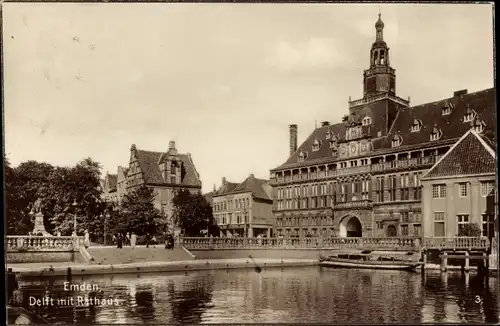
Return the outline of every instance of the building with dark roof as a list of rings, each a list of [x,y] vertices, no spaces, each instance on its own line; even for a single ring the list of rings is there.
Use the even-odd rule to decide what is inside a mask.
[[[236,183],[228,182],[224,176],[220,187],[212,193],[212,205],[214,218],[223,236],[255,237],[260,235],[264,235],[270,237],[273,226],[272,199],[272,189],[269,180],[255,178],[254,174],[250,174],[242,183]]]
[[[117,202],[118,200],[117,187],[117,174],[110,174],[107,172],[104,179],[102,183],[102,197],[104,201],[111,202]]]
[[[424,238],[445,237],[452,237],[459,234],[460,228],[469,223],[474,223],[481,227],[483,235],[491,239],[494,235],[495,201],[496,154],[492,147],[477,133],[471,129],[458,140],[452,147],[422,178],[423,234]]]
[[[194,193],[200,193],[202,185],[200,178],[190,154],[188,153],[184,154],[178,152],[174,141],[169,141],[169,148],[167,152],[158,152],[142,150],[136,148],[135,144],[131,145],[129,163],[128,167],[118,167],[117,174],[107,174],[104,183],[103,196],[105,200],[120,203],[126,193],[134,190],[143,185],[154,188],[156,194],[155,205],[166,217],[170,229],[179,232],[174,228],[172,216],[174,191],[178,189],[187,189]]]
[[[421,176],[430,168],[469,130],[473,129],[488,143],[496,143],[496,124],[495,107],[496,92],[493,88],[471,93],[466,90],[456,91],[448,98],[416,106],[410,106],[410,99],[404,99],[396,95],[396,74],[390,63],[389,48],[383,38],[384,25],[380,16],[375,27],[375,40],[370,51],[370,66],[363,74],[363,98],[349,101],[348,113],[340,123],[323,122],[320,127],[314,130],[301,145],[297,146],[298,125],[290,125],[290,155],[285,163],[271,171],[274,204],[273,209],[276,220],[276,231],[286,236],[304,236],[308,233],[326,236],[402,236],[421,235]]]

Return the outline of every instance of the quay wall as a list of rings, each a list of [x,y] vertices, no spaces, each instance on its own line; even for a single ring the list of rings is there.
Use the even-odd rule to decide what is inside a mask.
[[[211,259],[240,259],[252,257],[258,259],[256,258],[297,259],[318,259],[320,255],[328,256],[339,252],[339,250],[318,249],[314,248],[296,249],[281,249],[254,248],[250,249],[190,249],[189,251],[194,255],[196,260]]]
[[[82,263],[86,261],[82,256],[80,252],[68,251],[51,251],[48,249],[37,251],[6,251],[6,262],[11,264],[20,263],[52,263],[61,262]]]
[[[137,263],[110,265],[103,265],[85,264],[65,266],[54,266],[51,271],[48,267],[32,267],[27,264],[23,264],[24,266],[7,265],[7,267],[12,268],[18,278],[61,277],[66,277],[70,266],[72,276],[80,276],[93,275],[138,273],[181,272],[208,270],[240,269],[251,268],[263,270],[271,268],[317,266],[319,262],[315,259],[220,259],[218,260],[199,260],[163,262]]]

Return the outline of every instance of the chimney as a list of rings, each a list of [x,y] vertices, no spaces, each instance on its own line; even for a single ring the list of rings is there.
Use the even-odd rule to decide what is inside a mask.
[[[132,151],[136,151],[136,145],[134,144],[132,144],[130,150]]]
[[[327,126],[328,126],[331,124],[327,121],[323,121],[321,124],[322,127]]]
[[[468,91],[467,89],[462,89],[464,90],[455,91],[454,93],[454,97],[458,97],[464,95],[465,95],[469,92]]]
[[[225,177],[223,177],[222,180],[222,185],[228,184],[227,183],[227,181]]]
[[[169,144],[169,149],[175,149],[175,144],[176,146],[175,141],[170,141]]]
[[[255,178],[253,173],[248,176],[251,178]]]
[[[297,149],[297,140],[298,128],[296,124],[293,124],[289,126],[290,136],[290,140],[289,138],[290,144],[290,157]]]

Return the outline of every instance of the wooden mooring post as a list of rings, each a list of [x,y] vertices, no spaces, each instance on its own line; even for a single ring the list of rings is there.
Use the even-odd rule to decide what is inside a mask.
[[[447,258],[448,260],[447,256],[448,256],[447,252],[444,252],[442,256],[441,254],[441,271],[444,272],[447,270]]]

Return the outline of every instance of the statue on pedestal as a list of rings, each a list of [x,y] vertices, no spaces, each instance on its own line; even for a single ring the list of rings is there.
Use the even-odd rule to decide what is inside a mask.
[[[34,228],[32,232],[32,234],[36,236],[36,235],[51,236],[45,229],[43,220],[44,216],[42,212],[41,213],[42,207],[42,201],[39,197],[34,203],[30,212],[31,215],[34,215]]]

